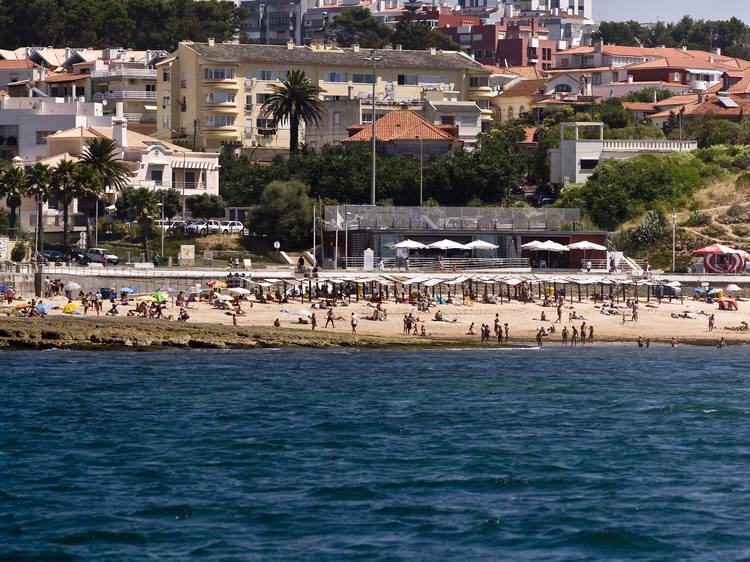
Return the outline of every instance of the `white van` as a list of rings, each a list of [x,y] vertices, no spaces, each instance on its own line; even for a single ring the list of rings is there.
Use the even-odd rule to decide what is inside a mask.
[[[106,255],[107,263],[113,265],[117,265],[119,261],[119,257],[115,254],[111,254],[107,249],[103,248],[92,248],[86,253],[92,262],[102,263],[102,257]]]

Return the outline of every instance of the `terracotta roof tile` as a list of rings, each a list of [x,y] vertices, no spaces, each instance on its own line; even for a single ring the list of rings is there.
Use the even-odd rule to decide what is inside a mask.
[[[32,61],[24,60],[0,60],[0,69],[24,69],[34,67],[35,65]]]
[[[508,97],[531,96],[542,92],[547,82],[546,80],[542,79],[540,80],[523,80],[504,91],[497,97]]]
[[[622,102],[623,107],[632,111],[655,111],[654,103],[638,102]]]
[[[384,142],[398,140],[414,140],[418,137],[423,140],[434,140],[460,142],[457,138],[447,132],[441,127],[432,123],[425,118],[411,110],[393,110],[376,121],[375,129],[376,139]],[[351,127],[353,134],[342,141],[346,142],[352,142],[369,141],[372,137],[372,125]]]

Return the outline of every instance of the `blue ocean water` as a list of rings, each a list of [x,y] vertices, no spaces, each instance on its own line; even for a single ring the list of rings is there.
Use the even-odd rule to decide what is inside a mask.
[[[125,560],[201,558],[211,560],[600,560],[606,558],[654,560],[729,560],[750,558],[750,387],[746,349],[586,348],[577,349],[429,351],[285,351],[124,353],[51,351],[0,353],[0,559]]]

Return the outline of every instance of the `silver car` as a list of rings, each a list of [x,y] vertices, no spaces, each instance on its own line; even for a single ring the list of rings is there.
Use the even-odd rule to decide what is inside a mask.
[[[221,221],[221,234],[241,234],[244,230],[244,226],[241,222],[237,221]]]

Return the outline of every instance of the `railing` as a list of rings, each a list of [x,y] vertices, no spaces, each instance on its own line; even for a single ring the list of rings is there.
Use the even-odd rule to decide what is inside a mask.
[[[123,100],[146,101],[155,101],[157,98],[157,94],[155,91],[133,90],[117,90],[112,92],[100,93],[94,93],[94,101],[113,100]]]
[[[410,271],[417,270],[422,271],[447,272],[474,269],[530,269],[530,261],[526,258],[444,258],[441,265],[439,258],[425,257],[408,257],[408,269],[406,261],[401,258],[387,257],[375,257],[372,268],[377,269],[377,265],[382,258],[385,270]],[[342,258],[339,262],[343,268],[364,268],[364,257],[357,256],[353,257]]]
[[[607,139],[601,142],[604,149],[625,150],[648,150],[671,151],[690,151],[697,148],[697,141],[693,140],[680,141],[678,140],[629,140]]]
[[[122,114],[129,123],[155,123],[156,119],[145,114],[141,113],[131,113],[127,112]]]
[[[91,72],[91,78],[115,78],[119,77],[138,78],[156,78],[158,70],[154,69],[136,68],[120,67],[104,71],[95,71]]]

